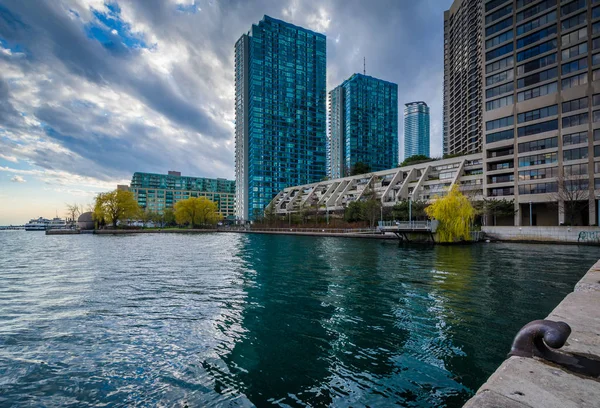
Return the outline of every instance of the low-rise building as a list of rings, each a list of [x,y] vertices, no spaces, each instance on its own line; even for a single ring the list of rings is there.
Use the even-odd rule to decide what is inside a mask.
[[[134,193],[135,199],[141,207],[162,214],[165,209],[172,208],[177,201],[194,197],[205,197],[217,204],[220,212],[225,219],[233,219],[235,214],[235,181],[218,178],[214,179],[210,178],[181,176],[181,172],[169,171],[168,174],[157,174],[136,172],[133,176],[129,190]]]
[[[430,201],[437,196],[443,196],[453,185],[458,184],[460,190],[474,200],[483,200],[483,168],[482,155],[478,153],[442,160],[437,160],[386,170],[287,188],[277,194],[270,205],[274,206],[275,213],[282,215],[298,211],[306,205],[321,212],[343,210],[351,202],[373,197],[381,201],[382,205],[391,207],[398,202],[406,199]]]

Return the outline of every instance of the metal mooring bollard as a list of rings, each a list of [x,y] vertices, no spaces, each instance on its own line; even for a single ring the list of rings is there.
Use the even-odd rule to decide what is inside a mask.
[[[514,356],[531,358],[536,357],[556,364],[567,370],[593,378],[600,378],[600,357],[557,351],[566,344],[567,340],[571,333],[571,328],[567,323],[547,320],[536,320],[529,323],[522,328],[515,337],[508,357]]]

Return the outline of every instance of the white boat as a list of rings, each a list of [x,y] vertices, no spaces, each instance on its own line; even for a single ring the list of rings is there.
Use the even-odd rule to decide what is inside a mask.
[[[51,220],[41,217],[37,219],[32,219],[24,226],[26,231],[43,231],[49,229],[66,229],[67,225],[66,221],[57,217],[56,217]]]

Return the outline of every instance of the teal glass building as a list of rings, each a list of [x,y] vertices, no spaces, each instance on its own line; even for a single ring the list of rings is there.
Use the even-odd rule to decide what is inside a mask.
[[[262,212],[278,192],[289,186],[306,184],[322,180],[326,174],[326,39],[324,35],[270,17],[266,16],[257,24],[253,25],[248,33],[241,36],[235,46],[235,134],[236,218],[241,221],[250,220]]]
[[[356,163],[361,162],[368,165],[373,172],[392,168],[398,166],[398,85],[393,83],[358,73],[352,76],[330,92],[330,126],[327,146],[328,154],[328,177],[333,178],[345,177]]]
[[[404,115],[404,159],[416,155],[421,155],[430,156],[430,110],[425,102],[420,101],[405,104]]]

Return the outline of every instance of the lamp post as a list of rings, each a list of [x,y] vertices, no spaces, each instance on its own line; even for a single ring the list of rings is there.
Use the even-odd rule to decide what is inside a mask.
[[[413,226],[412,225],[412,205],[411,196],[408,197],[409,203],[409,227]]]
[[[328,226],[329,224],[329,215],[328,208],[326,205],[326,222]]]
[[[532,225],[532,203],[530,200],[529,205],[529,224],[531,228]]]

